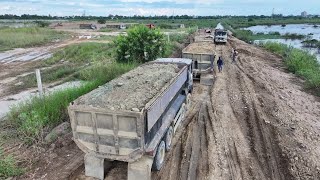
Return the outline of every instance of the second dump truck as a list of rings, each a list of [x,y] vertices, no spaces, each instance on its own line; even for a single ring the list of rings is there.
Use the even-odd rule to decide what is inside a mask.
[[[106,163],[112,163],[113,160],[128,162],[128,180],[151,180],[151,169],[156,170],[160,170],[164,162],[165,152],[170,150],[172,146],[172,139],[179,125],[183,120],[190,101],[190,93],[193,87],[192,68],[192,60],[179,58],[163,58],[140,66],[96,89],[82,96],[70,104],[68,108],[69,114],[71,121],[74,140],[79,148],[86,153],[85,158],[85,175],[100,179],[104,179],[104,167]]]
[[[192,64],[193,68],[193,73],[194,79],[200,79],[200,83],[204,85],[212,85],[214,80],[213,74],[213,70],[215,55],[215,50],[214,52],[215,46],[213,40],[211,39],[210,41],[206,40],[204,41],[200,41],[189,44],[187,47],[182,50],[182,58],[186,58],[194,60]]]

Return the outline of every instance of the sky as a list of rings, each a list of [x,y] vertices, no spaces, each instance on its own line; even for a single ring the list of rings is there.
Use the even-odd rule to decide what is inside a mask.
[[[139,15],[147,16],[162,15],[196,15],[200,16],[217,15],[271,15],[274,7],[274,12],[277,14],[292,15],[299,15],[302,11],[306,11],[310,14],[320,14],[320,0],[77,0],[0,0],[0,14],[17,14],[15,15],[28,14],[49,15],[56,16],[64,16],[81,15],[85,12],[86,15],[101,16],[116,15],[124,15],[128,16]]]

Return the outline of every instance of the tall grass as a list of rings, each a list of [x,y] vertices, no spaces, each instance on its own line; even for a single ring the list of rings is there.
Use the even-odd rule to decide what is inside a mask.
[[[113,53],[114,49],[112,44],[100,43],[91,42],[87,42],[87,43],[76,44],[68,46],[62,49],[56,51],[51,58],[50,58],[45,62],[48,64],[52,64],[56,63],[61,60],[67,61],[75,63],[85,63],[98,61],[102,61],[109,60]]]
[[[105,65],[98,64],[89,68],[85,69],[80,72],[80,77],[85,80],[91,80],[85,83],[80,87],[70,88],[48,94],[47,94],[42,98],[36,96],[22,103],[17,106],[12,108],[8,116],[12,123],[16,126],[19,133],[24,139],[27,143],[32,143],[37,141],[42,140],[44,132],[48,127],[52,127],[64,121],[68,120],[67,108],[68,104],[80,96],[87,93],[101,85],[109,81],[130,70],[136,66],[135,64],[126,64],[113,63]]]
[[[306,80],[306,84],[307,88],[311,88],[313,89],[320,90],[320,64],[317,60],[316,56],[313,55],[306,51],[290,47],[286,45],[278,43],[271,42],[263,43],[263,47],[270,51],[280,55],[284,57],[285,63],[286,67],[287,65],[288,70],[302,77]]]
[[[0,28],[0,51],[11,50],[9,49],[18,48],[23,48],[28,47],[37,46],[52,42],[56,40],[66,38],[67,34],[63,32],[60,32],[45,28],[33,27],[26,27],[24,28]]]

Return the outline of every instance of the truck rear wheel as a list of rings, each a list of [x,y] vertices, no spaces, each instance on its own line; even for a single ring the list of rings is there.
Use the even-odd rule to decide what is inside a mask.
[[[173,136],[174,132],[172,126],[170,126],[167,131],[165,137],[165,148],[167,152],[171,149]]]
[[[156,171],[159,171],[164,163],[165,153],[166,146],[165,148],[165,142],[162,140],[158,146],[156,154],[154,158],[153,165],[152,164],[152,169]]]
[[[191,105],[191,94],[190,92],[187,96],[186,101],[186,111],[188,111],[190,109]]]

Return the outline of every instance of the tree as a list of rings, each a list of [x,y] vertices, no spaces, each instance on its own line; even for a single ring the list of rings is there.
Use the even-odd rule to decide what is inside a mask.
[[[127,31],[127,36],[121,35],[115,40],[116,50],[116,56],[118,61],[125,62],[137,62],[142,63],[154,60],[158,57],[163,56],[165,52],[166,46],[166,42],[164,34],[161,33],[159,29],[150,29],[143,25],[139,25],[132,28]]]
[[[97,23],[98,22],[100,24],[105,24],[106,22],[106,20],[104,19],[98,19]]]

